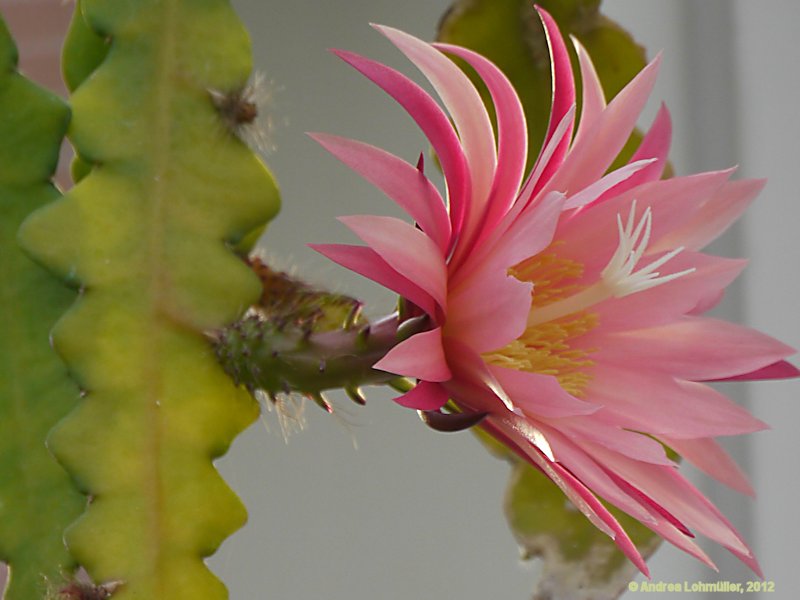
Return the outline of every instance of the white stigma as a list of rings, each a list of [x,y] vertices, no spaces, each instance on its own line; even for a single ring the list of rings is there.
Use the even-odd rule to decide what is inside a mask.
[[[528,320],[529,327],[561,318],[588,308],[611,297],[620,298],[661,285],[695,271],[693,268],[662,276],[658,269],[684,250],[684,246],[677,248],[637,271],[636,266],[646,251],[650,238],[652,227],[652,212],[649,206],[644,212],[640,220],[636,223],[636,202],[634,199],[624,228],[621,215],[617,214],[617,223],[619,242],[616,250],[602,272],[600,281],[574,295],[537,309],[532,310]]]
[[[656,270],[684,250],[684,246],[677,248],[658,259],[639,271],[633,271],[646,250],[650,237],[652,225],[652,212],[650,206],[646,209],[640,221],[634,227],[636,207],[636,203],[634,199],[624,230],[621,215],[617,215],[619,242],[617,249],[601,275],[603,281],[613,296],[619,298],[663,284],[695,271],[694,268],[663,276]]]

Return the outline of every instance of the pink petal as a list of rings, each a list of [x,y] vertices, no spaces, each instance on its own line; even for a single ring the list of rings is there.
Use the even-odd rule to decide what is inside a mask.
[[[446,309],[447,279],[445,260],[440,250],[426,234],[407,223],[396,218],[366,215],[339,217],[339,220],[346,225],[388,263],[392,268],[431,295],[442,308]]]
[[[535,255],[544,249],[552,242],[565,197],[558,193],[549,193],[541,202],[527,207],[519,214],[513,215],[516,210],[506,215],[503,221],[479,247],[474,249],[464,266],[450,265],[451,289],[459,287],[465,280],[479,277],[478,273],[484,273],[490,270],[498,270],[503,272],[522,261]]]
[[[636,461],[595,446],[596,456],[608,469],[642,490],[646,490],[649,497],[662,506],[683,523],[740,555],[752,557],[752,553],[739,534],[712,503],[678,473],[675,468],[647,464]]]
[[[605,175],[582,190],[578,191],[568,198],[564,206],[564,210],[581,208],[594,202],[609,190],[617,187],[622,184],[639,172],[652,165],[658,159],[650,158],[630,163]]]
[[[574,77],[572,71],[571,62],[565,42],[556,23],[549,13],[540,7],[536,7],[543,24],[551,57],[552,107],[547,131],[543,145],[546,146],[554,134],[559,124],[575,103],[576,99]],[[555,149],[552,160],[545,167],[537,184],[539,188],[546,183],[560,167],[568,151],[572,130],[573,123],[571,121],[566,133]],[[567,191],[555,188],[550,188],[559,191]]]
[[[547,185],[546,189],[561,191],[569,195],[586,187],[601,177],[625,144],[654,85],[660,62],[660,55],[648,65],[616,96],[582,138],[576,141],[561,166]]]
[[[748,480],[746,475],[727,453],[718,442],[711,438],[679,439],[662,436],[661,440],[684,458],[693,464],[703,472],[743,494],[754,497],[755,493]]]
[[[446,354],[454,374],[454,381],[448,382],[448,387],[452,387],[459,398],[466,398],[465,405],[471,407],[475,412],[498,411],[502,409],[494,401],[491,406],[482,404],[472,404],[468,399],[470,394],[459,394],[457,387],[462,383],[490,393],[493,400],[500,401],[508,411],[514,410],[513,401],[492,372],[479,353],[460,340],[452,337],[445,337],[444,342]]]
[[[451,222],[454,235],[459,233],[472,194],[470,173],[460,141],[448,117],[434,100],[418,85],[402,74],[382,64],[349,52],[335,51],[338,56],[347,62],[384,90],[402,106],[417,123],[432,145],[441,163],[446,181],[450,203]]]
[[[490,119],[483,102],[475,87],[461,69],[443,54],[430,45],[404,32],[384,26],[375,26],[413,62],[431,83],[451,115],[456,126],[469,167],[472,180],[472,199],[467,215],[467,229],[472,232],[482,218],[491,187],[497,162],[494,133]]]
[[[784,379],[800,377],[800,369],[787,361],[781,360],[751,372],[724,378],[711,380],[714,381],[750,381],[780,379]]]
[[[767,425],[754,417],[722,394],[703,384],[675,381],[672,377],[657,372],[643,365],[629,364],[614,366],[598,362],[592,370],[593,377],[586,390],[587,396],[592,402],[603,405],[603,410],[612,413],[618,426],[644,433],[683,439],[734,435],[766,429]]]
[[[395,270],[371,248],[360,246],[333,244],[309,244],[310,247],[340,265],[362,275],[395,292],[418,306],[428,314],[433,316],[437,314],[435,301],[429,294],[400,274]]]
[[[636,329],[668,324],[704,305],[712,304],[718,300],[720,294],[741,272],[747,262],[740,259],[728,259],[685,251],[673,258],[660,271],[663,275],[680,272],[690,268],[696,270],[667,283],[620,298],[611,298],[596,305],[591,311],[598,315],[601,330],[605,332]],[[640,263],[642,268],[653,261],[644,258]]]
[[[700,205],[721,188],[730,175],[730,170],[683,177],[678,177],[647,183],[627,191],[620,195],[589,207],[561,221],[555,238],[564,241],[558,248],[559,256],[572,259],[584,265],[586,275],[596,277],[606,265],[618,246],[617,216],[627,219],[633,202],[637,201],[637,216],[641,216],[648,206],[652,211],[652,226],[651,241],[646,252],[653,254],[666,251],[659,242],[661,238],[688,221]],[[675,246],[670,246],[666,249],[672,250]]]
[[[596,356],[606,362],[634,367],[646,367],[684,379],[695,381],[706,381],[730,377],[751,372],[774,363],[794,353],[792,348],[756,330],[719,320],[702,317],[686,317],[673,323],[656,327],[603,335],[602,347]],[[593,332],[584,337],[580,344],[593,344]]]
[[[505,75],[492,63],[481,55],[462,47],[448,44],[434,44],[436,48],[453,54],[462,58],[474,68],[486,85],[491,95],[497,120],[498,142],[498,152],[497,167],[488,204],[488,210],[483,221],[482,231],[491,230],[513,204],[523,178],[527,155],[527,128],[523,107],[512,85]]]
[[[741,180],[727,183],[722,187],[696,211],[689,222],[665,235],[661,240],[654,245],[654,250],[683,246],[690,249],[699,249],[704,247],[728,229],[732,223],[738,219],[763,188],[766,180]]]
[[[449,217],[443,201],[435,187],[418,169],[399,158],[376,147],[356,141],[325,134],[310,134],[311,137],[344,163],[382,191],[408,213],[434,241],[443,253],[447,251],[450,235]]]
[[[447,381],[452,377],[442,345],[442,332],[440,327],[432,330],[416,334],[400,343],[389,351],[383,358],[373,365],[373,368],[404,376],[413,377],[423,380],[433,382]]]
[[[425,381],[421,381],[410,391],[394,399],[399,405],[406,407],[423,411],[438,410],[447,403],[449,396],[447,392],[441,385]]]
[[[501,439],[511,440],[524,457],[545,473],[565,494],[582,513],[600,530],[613,539],[616,544],[623,552],[645,575],[649,576],[648,568],[638,551],[624,530],[613,516],[582,482],[557,462],[552,462],[529,440],[524,437],[524,426],[521,430],[507,415],[502,418],[490,417],[485,421],[483,427],[493,435],[498,432]]]
[[[576,37],[570,36],[579,60],[582,84],[582,106],[579,124],[575,139],[580,139],[593,125],[606,106],[604,91],[591,59],[586,50]]]
[[[595,201],[595,205],[643,184],[660,179],[667,164],[668,154],[671,142],[672,128],[670,114],[663,103],[651,127],[630,160],[630,164],[647,159],[655,159],[651,163],[607,191]]]
[[[454,332],[465,343],[479,353],[498,349],[506,345],[521,335],[526,328],[530,305],[532,284],[522,282],[507,274],[505,270],[494,270],[473,278],[470,285],[463,285],[448,295],[447,329]]]
[[[552,376],[518,370],[494,365],[490,365],[489,369],[512,399],[515,405],[524,413],[532,418],[543,417],[553,418],[592,414],[598,410],[599,406],[577,398],[566,392],[559,384],[556,378]]]
[[[662,445],[651,438],[640,433],[623,429],[611,413],[602,409],[592,415],[563,418],[557,420],[549,421],[551,425],[558,428],[567,436],[580,446],[584,441],[594,442],[611,450],[639,461],[664,465],[675,465],[667,456]]]

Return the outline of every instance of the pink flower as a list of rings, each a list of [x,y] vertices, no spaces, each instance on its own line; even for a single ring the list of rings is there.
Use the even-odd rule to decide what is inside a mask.
[[[489,61],[466,48],[427,43],[391,28],[378,27],[422,72],[436,90],[448,112],[414,82],[389,67],[348,52],[336,53],[400,103],[425,133],[441,162],[447,187],[446,203],[421,168],[365,143],[326,135],[313,136],[324,147],[399,204],[416,223],[380,216],[353,216],[340,219],[368,246],[318,245],[316,249],[331,259],[397,292],[430,321],[430,328],[398,344],[374,367],[418,380],[418,385],[396,401],[435,417],[449,398],[465,413],[485,417],[480,426],[550,477],[595,525],[610,536],[643,573],[648,569],[624,530],[598,499],[603,498],[648,526],[671,543],[713,567],[713,563],[693,541],[693,530],[718,542],[760,574],[756,558],[733,526],[678,470],[665,453],[661,441],[714,478],[743,493],[753,494],[746,477],[713,438],[762,430],[767,426],[704,382],[735,379],[765,379],[798,375],[798,370],[783,360],[794,350],[757,331],[701,315],[714,306],[745,263],[699,252],[735,221],[763,186],[761,180],[730,181],[731,170],[661,180],[671,136],[670,117],[663,106],[629,164],[607,172],[634,127],[657,76],[659,58],[646,66],[608,106],[588,54],[576,43],[584,87],[580,125],[575,132],[575,85],[565,43],[550,15],[540,10],[552,55],[553,103],[547,135],[532,172],[525,177],[527,128],[519,99],[505,76]],[[474,68],[490,90],[497,116],[497,136],[476,89],[446,54],[462,57]]]

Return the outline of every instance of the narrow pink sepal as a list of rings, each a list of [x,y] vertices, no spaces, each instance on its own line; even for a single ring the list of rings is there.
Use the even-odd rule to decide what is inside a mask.
[[[389,351],[383,358],[373,365],[373,368],[396,374],[433,382],[440,382],[450,380],[452,376],[442,345],[442,330],[438,327],[429,331],[416,334],[400,343]]]
[[[552,100],[551,113],[543,146],[551,139],[558,125],[576,101],[575,82],[568,50],[557,24],[550,14],[538,5],[537,10],[544,27],[551,58]],[[573,123],[570,123],[566,134],[556,148],[552,160],[548,162],[540,178],[541,185],[546,183],[561,165],[567,153],[572,135]]]
[[[463,47],[447,44],[433,44],[436,48],[460,57],[472,66],[487,86],[493,101],[497,121],[498,155],[497,166],[488,203],[488,207],[483,219],[482,231],[491,230],[513,204],[523,179],[527,156],[527,128],[524,110],[513,86],[506,76],[489,60],[477,53]]]
[[[562,191],[569,195],[586,187],[601,177],[625,144],[654,85],[660,62],[660,55],[648,65],[612,100],[585,135],[575,142],[561,165],[547,185],[546,189]]]
[[[442,166],[449,194],[451,222],[454,236],[460,232],[471,197],[471,178],[467,161],[459,139],[448,117],[433,98],[418,85],[401,73],[376,61],[371,60],[354,53],[335,49],[334,53],[380,87],[402,106],[415,121],[431,143]]]
[[[408,213],[425,233],[429,235],[440,248],[442,253],[446,252],[450,241],[450,223],[445,204],[435,187],[420,170],[386,151],[364,143],[331,135],[315,133],[309,135],[333,155],[382,191]]]
[[[394,399],[395,402],[402,406],[418,410],[427,411],[438,410],[446,404],[449,398],[447,391],[439,384],[426,381],[420,381],[412,390]]]
[[[786,379],[800,377],[800,369],[788,361],[781,360],[756,370],[734,376],[716,379],[709,381],[752,381],[763,380]]]
[[[651,126],[628,164],[651,158],[652,162],[636,172],[607,191],[595,200],[594,204],[598,204],[645,183],[660,179],[666,167],[671,142],[672,132],[671,117],[666,107],[663,103]]]
[[[407,279],[395,270],[370,247],[336,244],[308,244],[311,248],[338,264],[359,274],[395,292],[419,307],[428,314],[433,315],[437,314],[435,301],[432,296]]]
[[[592,61],[585,48],[576,37],[570,36],[577,55],[581,73],[582,93],[582,108],[578,128],[575,139],[581,138],[593,125],[606,106],[604,91]]]
[[[661,436],[661,440],[684,458],[708,475],[737,491],[751,497],[755,497],[755,493],[746,475],[742,470],[717,441],[711,438],[683,439],[678,439],[665,436]]]
[[[407,223],[396,218],[370,215],[339,217],[342,222],[384,259],[392,268],[430,294],[442,308],[446,310],[447,278],[447,270],[442,252],[426,234]]]
[[[509,416],[505,416],[501,419],[489,418],[486,429],[491,433],[493,428],[499,431],[504,437],[512,439],[527,460],[535,465],[557,485],[580,511],[601,531],[610,537],[620,549],[642,573],[649,577],[648,567],[628,535],[616,519],[583,482],[557,462],[550,461],[534,443],[523,436],[524,425],[516,426]]]
[[[383,34],[420,69],[442,99],[456,126],[472,177],[472,198],[468,218],[474,225],[481,217],[492,183],[497,162],[494,134],[490,118],[476,88],[462,70],[452,61],[431,45],[405,32],[386,26],[372,25]]]

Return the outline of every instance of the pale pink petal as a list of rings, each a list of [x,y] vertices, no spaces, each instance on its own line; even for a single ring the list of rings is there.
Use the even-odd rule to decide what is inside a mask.
[[[781,360],[751,372],[729,377],[719,378],[710,381],[750,381],[780,379],[794,378],[800,376],[800,369],[787,361]]]
[[[666,106],[662,104],[661,108],[657,114],[655,120],[630,160],[630,164],[645,159],[655,159],[651,163],[628,178],[614,186],[597,199],[594,203],[600,203],[645,183],[660,179],[667,164],[668,154],[671,142],[672,128],[670,116]]]
[[[436,303],[432,296],[407,279],[395,270],[371,248],[360,246],[333,244],[309,244],[310,247],[340,265],[362,275],[395,292],[418,306],[428,314],[433,316],[437,314]]]
[[[578,416],[549,421],[552,426],[556,427],[572,440],[580,446],[584,441],[590,441],[601,445],[611,450],[637,460],[654,464],[669,465],[675,465],[667,456],[662,445],[651,438],[640,433],[623,429],[617,422],[612,413],[597,406],[600,410],[590,416]]]
[[[742,470],[717,441],[711,438],[683,439],[678,439],[665,436],[661,436],[661,440],[684,458],[708,475],[736,490],[754,498],[755,493],[746,475]]]
[[[721,188],[730,175],[730,170],[683,177],[678,177],[647,183],[627,191],[618,196],[562,219],[555,237],[563,242],[557,249],[559,256],[583,263],[586,275],[595,277],[606,265],[618,246],[619,240],[617,226],[618,215],[625,219],[629,215],[633,201],[637,202],[637,216],[641,216],[648,207],[652,210],[652,224],[651,241],[646,251],[651,254],[665,252],[658,242],[661,238],[690,219],[699,206]]]
[[[652,328],[603,334],[602,346],[597,353],[597,358],[606,362],[634,368],[647,368],[687,380],[702,381],[725,378],[751,372],[774,363],[795,353],[792,348],[756,330],[719,320],[702,317],[686,317],[673,323]],[[590,332],[580,343],[588,345],[596,341],[596,332]]]
[[[541,428],[550,445],[556,461],[562,464],[581,481],[595,493],[643,523],[655,523],[656,519],[651,514],[640,502],[624,492],[606,471],[594,461],[592,457],[561,433],[558,428],[542,424]]]
[[[520,281],[502,271],[494,270],[472,279],[473,285],[463,285],[448,295],[447,329],[477,352],[485,352],[503,347],[521,335],[526,328],[529,311],[532,284]]]
[[[587,396],[611,413],[619,426],[648,434],[663,435],[681,439],[711,437],[748,433],[765,429],[767,425],[751,415],[722,394],[705,385],[697,383],[677,382],[669,375],[660,373],[652,368],[631,364],[615,366],[599,363],[592,370],[592,378],[587,387]]]
[[[576,37],[570,36],[575,48],[580,67],[582,88],[582,106],[579,124],[575,139],[580,139],[593,125],[606,106],[605,95],[600,81],[590,57],[583,46]]]
[[[472,177],[472,199],[467,215],[467,227],[470,232],[479,224],[485,209],[492,183],[497,162],[494,133],[490,119],[483,102],[474,85],[456,64],[429,44],[404,32],[389,27],[375,26],[413,62],[431,83],[451,115],[456,126]]]
[[[426,381],[420,381],[412,390],[394,399],[399,405],[409,408],[426,411],[438,410],[447,403],[449,397],[447,391],[439,384]]]
[[[452,337],[445,337],[443,341],[446,354],[450,360],[454,376],[452,381],[448,383],[448,387],[453,386],[453,390],[462,384],[490,392],[493,402],[489,405],[482,405],[467,404],[477,412],[492,411],[499,411],[503,408],[509,411],[514,410],[513,401],[489,368],[479,353],[460,340]],[[469,398],[465,394],[463,398]]]
[[[552,242],[564,200],[563,195],[555,192],[546,196],[541,202],[529,206],[512,218],[510,213],[488,238],[484,240],[479,248],[474,249],[467,262],[462,266],[454,265],[450,267],[451,288],[455,289],[469,279],[475,277],[476,272],[484,273],[490,270],[498,270],[504,272],[509,268],[545,249]]]
[[[657,326],[670,323],[686,314],[692,313],[700,307],[714,304],[719,298],[720,294],[741,272],[747,262],[740,259],[728,259],[686,251],[671,259],[660,271],[662,275],[681,272],[692,267],[695,271],[658,286],[620,298],[611,298],[596,305],[591,309],[598,317],[603,332],[626,330]],[[643,267],[653,261],[646,259],[639,264]]]
[[[426,234],[407,223],[396,218],[366,215],[358,215],[338,218],[383,258],[392,268],[430,294],[442,308],[446,308],[447,279],[445,260],[439,248]]]
[[[586,486],[577,478],[561,465],[548,459],[531,440],[527,440],[524,435],[525,423],[519,418],[515,424],[507,415],[501,419],[489,417],[483,426],[493,435],[499,434],[503,438],[512,441],[512,446],[522,453],[524,457],[545,473],[565,494],[580,511],[600,530],[613,539],[616,544],[623,552],[645,575],[649,576],[648,568],[635,546],[619,523]]]
[[[430,236],[439,247],[444,254],[447,250],[450,239],[450,223],[445,204],[435,187],[420,170],[388,152],[364,143],[326,134],[310,134],[311,137],[344,163],[382,191],[408,213],[426,234]]]
[[[624,145],[633,129],[640,113],[654,85],[660,62],[660,55],[640,72],[611,102],[597,119],[591,128],[573,145],[561,166],[548,183],[546,189],[560,191],[569,195],[586,187],[602,176]]]
[[[434,44],[437,48],[460,57],[470,64],[485,83],[492,97],[497,121],[498,152],[497,167],[488,204],[489,207],[482,226],[482,232],[490,231],[512,205],[515,199],[524,175],[527,155],[527,128],[523,107],[512,85],[505,75],[492,63],[482,56],[468,49],[448,44]]]
[[[442,345],[442,332],[440,327],[432,330],[416,334],[400,343],[390,350],[383,358],[373,365],[373,368],[396,374],[433,382],[447,381],[452,377]]]
[[[513,400],[515,405],[526,415],[536,419],[541,417],[550,418],[568,417],[578,415],[588,415],[596,412],[600,407],[592,403],[577,398],[566,392],[559,384],[556,378],[552,376],[518,370],[490,364],[489,369]]]
[[[418,85],[402,74],[382,64],[349,52],[338,50],[334,53],[344,60],[384,90],[403,107],[416,122],[431,143],[442,166],[446,181],[450,204],[450,213],[453,232],[456,236],[460,230],[472,193],[471,177],[461,143],[448,117],[434,100]]]
[[[548,12],[541,8],[536,7],[544,27],[551,58],[552,101],[550,118],[543,146],[546,146],[554,135],[559,125],[575,103],[576,99],[574,79],[572,69],[571,62],[565,42],[555,21]],[[544,166],[541,176],[537,182],[537,188],[534,193],[550,180],[554,174],[561,166],[568,151],[573,125],[570,120],[566,133],[556,147],[551,160]],[[557,188],[550,188],[559,191],[567,191]]]
[[[594,202],[609,190],[616,187],[620,184],[631,178],[636,174],[654,163],[657,159],[651,158],[635,161],[628,164],[607,174],[583,189],[578,191],[569,197],[564,205],[564,210],[573,209],[578,209]]]
[[[715,239],[730,227],[741,215],[763,188],[766,180],[740,180],[727,183],[718,190],[707,202],[703,203],[695,213],[690,221],[682,226],[674,229],[653,245],[654,250],[664,249],[682,246],[691,249],[701,249]]]
[[[686,525],[733,551],[751,557],[752,553],[739,534],[705,496],[679,474],[675,468],[642,463],[593,445],[594,455],[607,469],[641,489],[646,489],[648,496]]]

